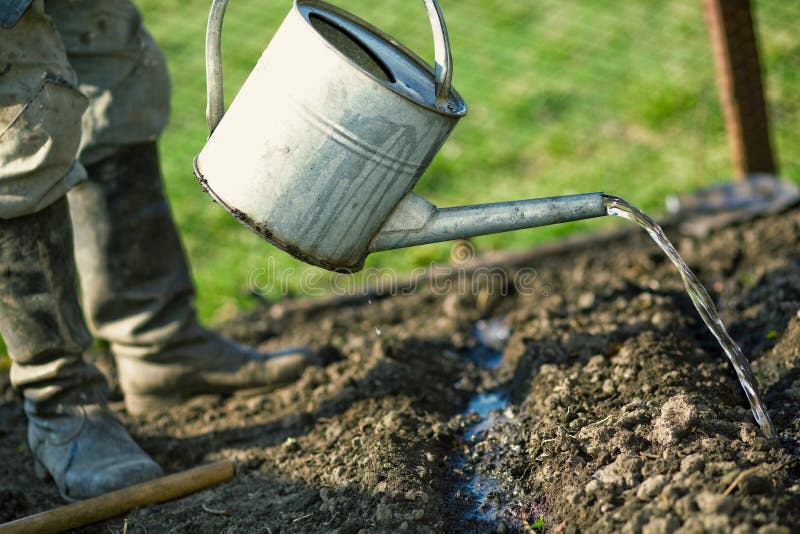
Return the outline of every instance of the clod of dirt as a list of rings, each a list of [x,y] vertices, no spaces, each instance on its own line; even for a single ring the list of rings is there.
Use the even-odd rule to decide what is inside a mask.
[[[680,526],[680,523],[676,517],[672,516],[668,517],[656,517],[651,519],[642,529],[642,534],[671,534],[677,530]]]
[[[775,524],[769,524],[762,527],[758,529],[757,534],[791,534],[791,530],[787,527]]]
[[[681,473],[685,475],[689,475],[695,472],[703,469],[705,465],[705,460],[702,454],[697,453],[686,456],[682,459],[680,465],[680,469]]]
[[[697,408],[691,400],[688,395],[680,394],[666,401],[662,407],[659,417],[655,420],[653,431],[653,439],[663,445],[669,445],[677,443],[688,431],[697,418]]]
[[[637,491],[637,497],[642,500],[650,500],[660,493],[668,481],[667,477],[661,474],[654,476],[647,479],[642,482]]]
[[[734,500],[728,496],[720,494],[716,494],[709,491],[703,491],[697,495],[696,500],[695,498],[698,508],[703,512],[709,514],[729,514],[735,506]]]
[[[621,455],[612,463],[596,472],[594,476],[606,489],[613,489],[617,491],[622,491],[638,484],[641,480],[641,474],[642,460],[636,457],[627,455]]]

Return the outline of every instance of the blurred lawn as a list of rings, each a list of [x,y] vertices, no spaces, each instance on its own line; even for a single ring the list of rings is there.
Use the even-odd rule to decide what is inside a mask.
[[[727,178],[731,169],[716,92],[712,59],[700,1],[554,0],[441,0],[454,51],[454,84],[469,104],[469,115],[463,119],[416,189],[440,206],[497,201],[602,190],[626,197],[646,210],[661,211],[665,195]],[[160,146],[167,188],[193,267],[199,290],[197,306],[204,321],[217,322],[256,304],[251,281],[261,284],[259,292],[269,299],[279,299],[284,291],[265,288],[293,268],[287,290],[295,296],[301,275],[324,288],[329,273],[299,263],[243,228],[204,194],[191,173],[191,162],[207,137],[205,122],[204,32],[210,0],[144,0],[138,2],[148,26],[167,55],[173,79],[173,112]],[[773,141],[784,177],[800,180],[800,1],[758,0],[754,2],[772,122]],[[223,32],[225,77],[229,102],[290,7],[290,0],[237,0],[228,7]],[[426,15],[420,0],[340,1],[334,3],[364,17],[431,61],[432,48]],[[478,251],[529,246],[573,232],[597,228],[609,221],[591,221],[476,238]],[[367,265],[389,267],[404,273],[416,267],[448,261],[448,243],[371,255]],[[0,369],[9,363],[1,356]]]
[[[471,108],[416,189],[438,205],[444,206],[603,190],[623,196],[647,210],[661,211],[666,194],[692,189],[729,176],[730,165],[713,74],[713,63],[699,0],[627,2],[620,0],[570,2],[514,0],[440,0],[450,31],[454,57],[454,83]],[[203,41],[209,0],[140,0],[147,25],[167,54],[174,86],[172,119],[160,145],[168,192],[191,259],[199,291],[198,307],[203,318],[214,323],[254,304],[249,282],[255,273],[265,282],[263,269],[273,260],[276,270],[307,268],[243,228],[203,193],[191,173],[191,161],[206,139]],[[776,147],[784,176],[800,179],[799,135],[800,103],[800,2],[756,1]],[[238,0],[229,5],[223,32],[223,58],[229,102],[290,7],[291,1]],[[421,1],[391,0],[376,2],[345,0],[335,3],[371,21],[430,60],[433,52],[426,17]],[[586,222],[477,238],[478,251],[527,246],[576,231],[596,228],[606,221]],[[406,272],[415,267],[448,260],[448,243],[371,255],[368,265],[390,267]],[[297,293],[297,276],[291,277],[289,291]],[[278,290],[264,293],[269,300],[281,297]]]

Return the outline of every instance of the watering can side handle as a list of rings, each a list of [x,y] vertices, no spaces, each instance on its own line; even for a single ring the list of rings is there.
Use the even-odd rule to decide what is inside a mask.
[[[221,39],[222,25],[228,0],[213,0],[207,26],[205,46],[206,72],[207,97],[206,118],[210,132],[214,131],[224,114],[224,99],[221,48]]]
[[[423,0],[425,6],[427,11],[432,30],[434,43],[435,79],[435,102],[437,107],[447,100],[451,89],[453,69],[453,63],[448,33],[444,18],[440,7],[437,0]]]

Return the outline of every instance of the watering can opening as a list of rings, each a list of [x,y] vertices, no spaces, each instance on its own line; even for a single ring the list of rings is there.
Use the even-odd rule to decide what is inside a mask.
[[[343,28],[339,27],[332,21],[316,13],[310,13],[309,20],[312,26],[321,36],[349,59],[372,76],[386,83],[392,84],[396,82],[394,75],[378,56],[362,42]]]
[[[393,92],[427,109],[452,117],[463,117],[468,109],[462,97],[448,83],[441,91],[445,94],[437,96],[438,87],[435,70],[416,54],[376,27],[337,7],[317,0],[296,0],[296,9],[300,14],[329,47],[358,69]]]

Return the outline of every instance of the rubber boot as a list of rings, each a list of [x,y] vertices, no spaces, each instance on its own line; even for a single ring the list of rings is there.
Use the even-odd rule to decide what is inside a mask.
[[[261,353],[237,344],[203,328],[198,322],[193,304],[194,290],[185,256],[164,194],[155,142],[122,147],[116,154],[86,167],[90,180],[72,189],[69,198],[75,233],[76,260],[82,285],[83,303],[90,329],[97,337],[109,341],[116,359],[127,410],[132,414],[169,407],[193,395],[211,393],[227,393],[246,388],[274,388],[294,381],[316,359],[310,351],[299,349],[276,353]]]
[[[11,383],[23,393],[25,411],[28,417],[28,440],[40,476],[51,475],[63,497],[69,501],[91,497],[160,476],[163,471],[131,438],[106,405],[107,386],[101,373],[81,357],[91,341],[77,301],[71,229],[66,199],[61,199],[38,213],[9,220],[0,220],[0,331],[12,360]]]

